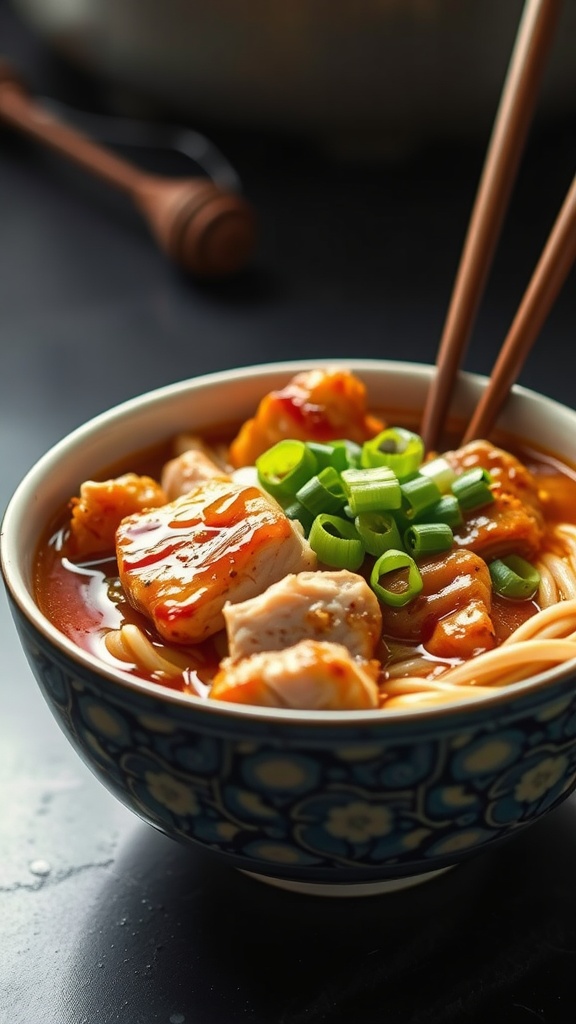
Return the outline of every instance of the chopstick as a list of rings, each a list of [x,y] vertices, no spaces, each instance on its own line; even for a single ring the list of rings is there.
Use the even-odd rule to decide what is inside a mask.
[[[471,418],[461,443],[486,436],[518,376],[524,362],[546,319],[562,286],[576,259],[576,179],[575,175],[548,239],[493,368],[489,382]]]
[[[561,5],[561,0],[526,0],[502,92],[467,232],[436,360],[436,369],[427,397],[420,429],[427,451],[434,449],[437,445],[455,379],[473,324],[488,274],[520,160],[538,90]]]

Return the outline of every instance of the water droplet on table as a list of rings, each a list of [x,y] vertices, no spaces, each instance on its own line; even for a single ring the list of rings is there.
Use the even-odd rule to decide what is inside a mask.
[[[32,874],[41,877],[47,876],[51,870],[51,865],[44,859],[39,858],[29,862],[29,869]]]

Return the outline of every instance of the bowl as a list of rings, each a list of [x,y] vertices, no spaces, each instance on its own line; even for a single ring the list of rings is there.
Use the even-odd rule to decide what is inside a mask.
[[[115,407],[71,433],[43,456],[20,483],[5,512],[1,538],[2,570],[13,616],[29,665],[59,726],[96,777],[135,814],[174,839],[209,851],[228,865],[281,887],[317,894],[357,895],[396,889],[422,882],[506,841],[564,800],[576,784],[576,693],[574,664],[566,664],[467,703],[383,713],[375,711],[292,711],[236,705],[183,694],[104,665],[61,634],[39,610],[33,593],[33,556],[43,529],[83,480],[106,470],[112,462],[129,466],[132,455],[183,430],[202,430],[225,419],[240,421],[252,413],[262,395],[286,382],[295,372],[328,362],[298,361],[248,367],[216,373],[164,387]],[[516,385],[497,424],[507,435],[575,462],[576,412]],[[414,363],[358,359],[338,360],[366,382],[370,406],[387,409],[390,422],[422,408],[434,368]],[[460,373],[450,413],[453,422],[463,424],[486,384],[484,377]]]

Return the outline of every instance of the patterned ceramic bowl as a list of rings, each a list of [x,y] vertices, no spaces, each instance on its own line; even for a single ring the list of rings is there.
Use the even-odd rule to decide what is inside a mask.
[[[576,689],[571,666],[547,672],[471,704],[407,712],[292,712],[227,704],[183,695],[101,664],[59,633],[40,612],[33,598],[32,559],[42,529],[80,482],[110,464],[131,454],[184,429],[202,429],[225,417],[240,421],[252,412],[260,397],[312,363],[300,362],[268,365],[214,374],[164,388],[128,402],[82,426],[47,453],[22,481],[5,514],[2,536],[2,568],[15,622],[31,668],[61,728],[96,776],[135,813],[173,838],[201,846],[238,868],[285,887],[314,892],[353,894],[403,886],[428,878],[514,835],[564,799],[576,784]],[[573,462],[576,413],[531,392],[516,387],[498,424],[512,435],[545,448]],[[390,416],[422,407],[433,369],[417,364],[351,359],[347,365],[366,381],[371,405],[390,410]],[[463,373],[453,402],[453,416],[462,418],[477,400],[485,381]]]

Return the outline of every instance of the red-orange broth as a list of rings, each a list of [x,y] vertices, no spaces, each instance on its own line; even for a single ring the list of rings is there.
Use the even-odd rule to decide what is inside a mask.
[[[107,630],[120,628],[124,623],[135,623],[156,646],[162,647],[162,643],[145,617],[130,606],[121,589],[114,555],[75,565],[60,554],[70,514],[67,506],[60,509],[43,536],[36,553],[34,581],[35,596],[41,610],[52,623],[76,644],[108,664],[155,682],[200,696],[208,695],[211,680],[226,650],[225,635],[221,633],[193,647],[183,647],[182,652],[190,656],[190,668],[174,678],[162,678],[117,660],[108,652],[103,639]],[[559,522],[576,523],[576,469],[552,454],[520,447],[509,439],[500,437],[494,442],[520,459],[535,476],[544,499],[546,522],[551,526]],[[494,595],[492,607],[492,618],[497,638],[500,642],[539,608],[535,601],[512,601]],[[161,467],[174,453],[171,444],[167,443],[138,454],[127,464],[111,467],[97,476],[103,480],[126,472],[145,473],[158,480]],[[221,445],[236,434],[232,428],[221,428],[203,435],[208,444]],[[433,662],[434,658],[416,644],[413,650]],[[411,429],[418,429],[403,416],[403,424]],[[387,414],[387,423],[401,423],[400,418],[394,419]]]

